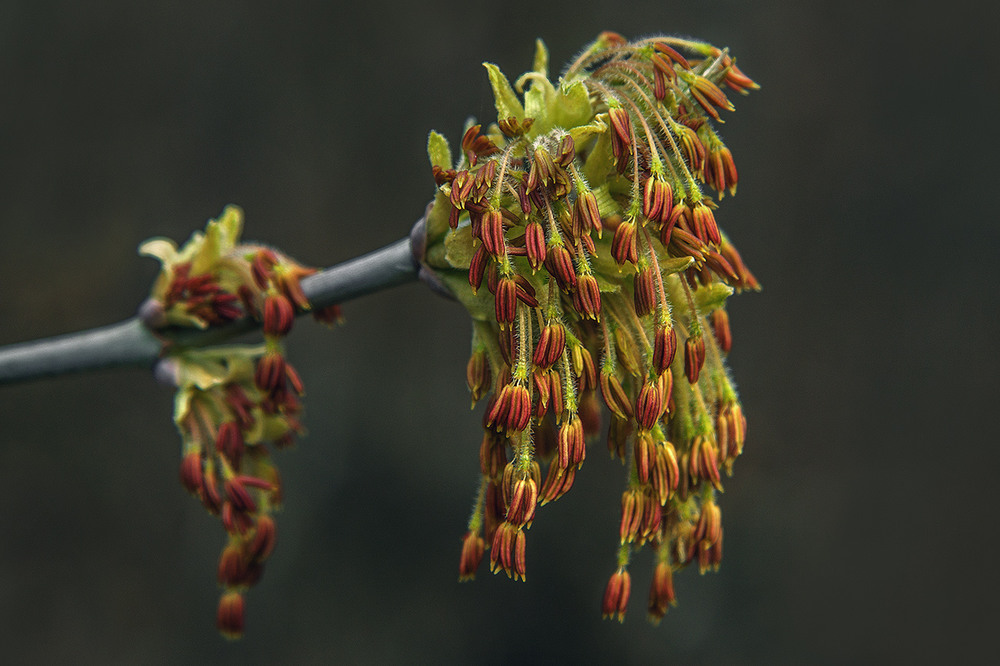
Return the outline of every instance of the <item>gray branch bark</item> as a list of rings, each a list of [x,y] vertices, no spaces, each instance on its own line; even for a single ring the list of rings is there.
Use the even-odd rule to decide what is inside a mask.
[[[149,331],[136,316],[116,324],[51,338],[0,347],[0,385],[17,383],[40,378],[120,366],[152,366],[160,356],[165,341]],[[302,280],[302,288],[314,308],[321,308],[418,279],[419,265],[412,255],[410,238],[405,238],[361,257],[331,267]],[[218,343],[255,328],[256,324],[248,319],[226,326],[200,331],[188,329],[161,332],[170,342],[187,347],[204,346]]]

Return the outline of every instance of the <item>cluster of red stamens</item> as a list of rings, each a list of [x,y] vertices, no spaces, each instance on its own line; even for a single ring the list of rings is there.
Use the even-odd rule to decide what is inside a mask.
[[[467,270],[467,287],[452,281],[454,293],[477,315],[467,379],[474,401],[488,396],[480,454],[482,478],[460,559],[460,579],[471,579],[488,548],[492,571],[524,580],[526,536],[537,508],[569,491],[586,456],[586,441],[600,430],[599,392],[611,415],[607,449],[629,465],[630,479],[622,496],[618,563],[602,602],[604,615],[623,618],[631,587],[628,566],[632,552],[647,544],[656,554],[648,611],[658,621],[673,602],[672,572],[697,560],[702,571],[719,566],[722,540],[721,517],[714,493],[721,488],[720,468],[728,470],[744,446],[745,419],[723,359],[733,344],[724,299],[735,290],[760,288],[715,219],[717,204],[701,187],[734,194],[738,178],[732,156],[710,124],[733,107],[719,85],[744,93],[757,86],[738,69],[727,53],[707,44],[665,37],[632,42],[606,32],[571,65],[557,87],[547,83],[544,68],[523,76],[517,85],[541,86],[554,102],[537,117],[526,117],[514,101],[511,86],[491,75],[500,118],[494,127],[470,126],[462,139],[462,158],[457,165],[433,163],[439,193],[428,223],[428,243],[443,242],[450,254],[432,267],[446,277],[452,269]],[[480,290],[484,284],[492,296],[487,307]],[[558,123],[575,112],[576,124]],[[591,113],[579,114],[581,96]],[[583,85],[583,94],[572,96],[573,87]]]

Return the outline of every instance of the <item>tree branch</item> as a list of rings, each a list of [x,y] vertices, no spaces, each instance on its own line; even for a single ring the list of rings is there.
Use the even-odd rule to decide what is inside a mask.
[[[41,378],[112,367],[152,365],[159,357],[165,341],[186,347],[200,347],[217,343],[254,329],[258,325],[248,318],[226,326],[204,330],[180,329],[161,331],[162,339],[150,332],[136,316],[116,324],[51,338],[0,347],[0,386]],[[303,279],[301,285],[306,296],[315,308],[321,308],[418,279],[419,265],[412,254],[410,238],[405,238],[363,256],[339,264]]]

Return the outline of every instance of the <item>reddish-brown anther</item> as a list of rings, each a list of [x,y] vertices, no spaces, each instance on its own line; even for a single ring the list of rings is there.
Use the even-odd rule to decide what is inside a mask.
[[[480,462],[482,475],[495,480],[499,478],[507,464],[506,445],[504,437],[494,431],[487,429],[484,433],[480,449]]]
[[[711,208],[701,200],[692,207],[692,216],[695,230],[700,239],[706,244],[712,244],[719,245],[721,242],[721,236]]]
[[[294,307],[287,297],[281,294],[270,294],[265,297],[263,313],[263,330],[266,335],[284,336],[288,334],[292,328],[295,316]]]
[[[644,499],[642,494],[638,489],[631,488],[623,492],[621,502],[622,508],[620,526],[620,540],[622,544],[633,541],[640,533],[644,508]]]
[[[634,285],[633,292],[635,309],[638,316],[642,317],[652,312],[656,304],[656,297],[653,268],[646,266],[637,271],[634,277]]]
[[[659,77],[663,81],[664,91],[665,94],[665,84],[667,79],[672,82],[676,80],[676,73],[669,60],[659,53],[654,53],[650,59],[654,67],[654,75]],[[657,99],[663,99],[663,95],[657,95]]]
[[[602,617],[608,619],[616,616],[619,622],[623,623],[631,589],[630,575],[623,565],[610,577],[605,592],[602,604]]]
[[[656,42],[654,45],[654,49],[679,65],[686,70],[690,70],[691,66],[687,60],[676,50],[664,42]]]
[[[612,414],[607,439],[607,447],[611,456],[624,460],[625,456],[626,444],[634,429],[634,422],[630,419],[624,419]]]
[[[255,524],[254,535],[249,545],[248,553],[251,560],[256,563],[261,563],[267,560],[273,551],[276,539],[276,525],[274,519],[268,515],[260,515]]]
[[[530,221],[525,228],[525,246],[527,258],[533,272],[537,271],[542,265],[546,257],[546,246],[544,230],[542,226],[536,221]]]
[[[643,215],[649,220],[659,224],[668,219],[672,210],[673,202],[673,194],[672,189],[668,182],[656,177],[646,178],[643,188]]]
[[[705,344],[702,336],[698,334],[687,339],[685,343],[685,374],[690,384],[696,384],[705,361]]]
[[[519,384],[507,384],[500,390],[495,402],[487,415],[487,425],[498,430],[503,430],[507,432],[520,431],[526,429],[531,417],[530,394],[526,388]]]
[[[485,543],[482,537],[476,532],[469,531],[463,538],[463,542],[460,560],[459,573],[459,581],[462,582],[473,580],[476,572],[482,560],[485,550]]]
[[[202,479],[202,484],[199,495],[203,505],[209,512],[215,514],[219,513],[222,507],[222,500],[218,490],[217,481],[214,473],[203,473],[201,477]]]
[[[498,279],[496,291],[495,292],[495,313],[496,319],[502,328],[507,328],[514,320],[516,312],[517,290],[517,286],[515,280],[511,277],[502,277]]]
[[[486,268],[491,258],[485,247],[481,244],[476,250],[471,260],[468,277],[469,282],[474,294],[478,291],[482,284]]]
[[[546,478],[539,493],[539,501],[542,505],[556,500],[570,490],[574,482],[577,469],[575,466],[567,468],[560,467],[556,460],[549,464]]]
[[[549,395],[549,407],[556,423],[561,423],[565,406],[562,380],[558,371],[551,370],[548,374],[550,388]]]
[[[721,120],[716,107],[722,108],[733,112],[734,107],[722,91],[716,85],[706,78],[699,75],[691,77],[689,90],[694,98],[705,111],[709,115],[717,121]]]
[[[573,264],[572,254],[561,244],[557,245],[549,245],[544,264],[546,269],[556,280],[562,291],[567,292],[577,289],[578,279]]]
[[[249,492],[238,476],[225,481],[224,486],[225,494],[237,512],[246,513],[251,513],[256,511],[257,507]]]
[[[661,396],[662,396],[664,412],[669,412],[672,406],[672,399],[673,377],[672,373],[669,368],[665,372],[660,374],[655,380],[657,384]]]
[[[728,402],[722,408],[717,418],[717,430],[725,433],[725,441],[720,437],[719,442],[721,448],[720,452],[729,463],[741,454],[745,441],[747,423],[740,404],[736,402]]]
[[[732,337],[728,314],[722,307],[712,312],[710,316],[713,332],[721,350],[725,353],[729,353],[732,345]]]
[[[647,381],[641,388],[636,399],[635,416],[639,427],[646,430],[651,430],[662,415],[664,410],[664,397],[660,390],[658,381],[653,382]]]
[[[244,631],[245,613],[245,602],[241,593],[234,591],[228,591],[221,596],[217,611],[217,628],[223,636],[229,639],[237,639],[241,637]]]
[[[747,289],[760,290],[760,284],[743,262],[741,257],[736,249],[731,243],[722,242],[719,249],[722,255],[728,262],[739,277],[737,285],[740,289]]]
[[[286,363],[282,354],[276,351],[269,351],[257,361],[254,380],[257,387],[268,393],[276,393],[284,390],[286,377],[285,367]]]
[[[203,484],[202,461],[200,453],[196,452],[192,452],[185,455],[182,460],[180,467],[180,479],[183,486],[191,493],[196,495],[201,491]]]
[[[583,424],[578,415],[574,415],[562,424],[558,433],[558,463],[560,467],[567,468],[573,466],[580,467],[585,459],[586,451]]]
[[[484,349],[477,349],[471,354],[467,364],[466,373],[467,385],[472,395],[472,399],[474,403],[476,402],[490,390],[491,372],[490,366]]]
[[[479,221],[479,231],[478,236],[482,241],[487,251],[494,257],[503,255],[506,250],[506,245],[504,234],[503,215],[496,209],[490,208],[480,215],[475,216]]]
[[[619,171],[623,173],[627,167],[631,154],[632,141],[631,137],[632,133],[630,116],[624,108],[611,108],[608,112],[613,131],[610,136],[613,154]]]
[[[475,183],[475,176],[465,169],[457,173],[451,185],[450,198],[454,211],[465,209],[466,202],[472,194]],[[457,227],[458,219],[457,213],[454,217],[454,223]],[[453,220],[449,217],[449,224]]]
[[[655,568],[650,588],[648,611],[649,619],[655,623],[659,622],[666,614],[668,607],[676,604],[671,567],[668,562],[660,561]]]
[[[691,170],[696,173],[701,172],[706,156],[706,148],[694,130],[684,125],[681,125],[675,128],[683,151]]]
[[[504,522],[497,527],[490,552],[491,564],[491,571],[496,574],[501,568],[510,578],[525,580],[525,535],[520,527]]]
[[[572,216],[572,229],[574,237],[580,237],[586,234],[591,230],[596,230],[600,238],[602,234],[603,228],[596,196],[590,189],[578,193],[573,207]]]
[[[259,289],[265,289],[272,276],[272,270],[279,262],[277,255],[272,250],[265,248],[261,248],[255,253],[251,262],[251,273],[255,283]]]
[[[235,587],[245,583],[247,575],[249,562],[245,552],[237,545],[230,543],[223,550],[220,556],[217,573],[218,584],[225,587]]]
[[[719,467],[719,454],[715,442],[699,434],[695,439],[692,445],[688,470],[693,480],[710,481],[717,490],[722,489]]]
[[[637,262],[636,225],[635,221],[631,218],[627,218],[616,228],[612,242],[611,249],[611,253],[617,264],[620,266],[627,262],[632,262],[633,264]]]
[[[565,348],[566,333],[563,324],[548,324],[541,329],[538,341],[535,347],[532,360],[535,367],[545,369],[549,368],[560,359]]]
[[[606,370],[602,370],[599,382],[601,393],[605,403],[608,407],[610,411],[620,419],[631,419],[634,414],[632,404],[625,392],[618,378],[613,372]]]
[[[510,500],[506,513],[506,522],[518,526],[530,525],[534,515],[538,497],[538,487],[535,480],[530,478],[516,480],[512,485]]]
[[[653,370],[658,374],[663,374],[670,366],[676,353],[676,334],[673,327],[657,327],[654,332],[654,339]]]
[[[488,136],[480,134],[481,125],[477,124],[469,128],[464,135],[461,143],[463,151],[469,156],[470,164],[475,165],[478,157],[488,156],[500,152],[499,149]]]
[[[645,484],[650,481],[650,475],[655,465],[656,451],[656,444],[649,430],[643,429],[636,434],[634,446],[634,458],[637,474],[641,483]]]
[[[650,479],[651,485],[660,505],[664,505],[678,487],[680,480],[680,469],[675,450],[671,442],[661,442],[657,444]]]
[[[231,421],[222,424],[219,426],[216,437],[216,450],[226,456],[232,467],[238,470],[244,447],[244,441],[240,427],[236,422]]]
[[[518,274],[513,277],[516,285],[516,298],[532,308],[537,307],[538,303],[535,293],[535,289],[528,280],[523,276]]]
[[[704,166],[704,178],[720,195],[728,188],[730,194],[735,194],[738,176],[731,151],[723,145],[719,145],[710,151]]]
[[[532,373],[532,382],[537,399],[536,398],[533,414],[537,419],[542,419],[548,411],[551,384],[548,375],[548,371],[536,368]]]
[[[579,312],[582,317],[596,320],[600,320],[601,300],[600,291],[596,278],[591,274],[586,274],[578,277],[577,289],[573,296],[573,302],[575,309]]]
[[[572,359],[574,370],[578,378],[578,390],[582,393],[595,389],[597,386],[597,377],[596,368],[592,356],[589,351],[581,345],[578,345],[573,348]]]

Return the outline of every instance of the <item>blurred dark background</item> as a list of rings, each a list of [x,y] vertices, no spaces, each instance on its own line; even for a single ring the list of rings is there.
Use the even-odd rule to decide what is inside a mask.
[[[157,266],[134,249],[153,234],[182,240],[231,201],[245,207],[247,237],[268,240],[309,264],[331,265],[405,236],[433,192],[424,145],[432,127],[457,142],[467,114],[490,120],[494,113],[482,61],[494,61],[512,77],[530,68],[535,37],[546,39],[555,71],[603,29],[635,37],[661,32],[695,35],[730,49],[763,90],[741,99],[722,130],[740,168],[740,193],[725,201],[718,217],[766,288],[733,299],[733,367],[750,421],[748,446],[722,496],[727,555],[717,575],[678,575],[679,604],[658,628],[644,621],[648,554],[634,563],[634,599],[625,625],[599,620],[600,596],[613,566],[622,471],[596,446],[569,496],[541,510],[528,539],[528,584],[482,573],[474,584],[456,584],[459,545],[476,482],[480,413],[470,413],[463,380],[470,328],[461,309],[414,284],[349,303],[341,329],[298,325],[289,350],[307,385],[307,439],[277,460],[287,482],[278,545],[262,583],[249,594],[246,639],[228,644],[214,632],[215,568],[223,530],[177,484],[179,441],[171,424],[171,393],[134,368],[0,388],[0,635],[9,663],[510,662],[835,663],[857,659],[915,663],[979,657],[994,644],[998,613],[994,478],[1000,455],[990,411],[997,408],[997,216],[989,202],[997,181],[995,23],[963,1],[919,11],[916,3],[427,2],[420,4],[297,2],[23,2],[0,4],[0,345],[126,319],[144,297]]]

